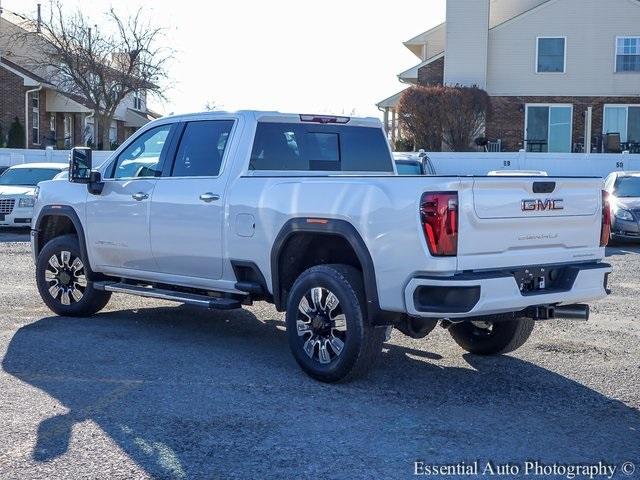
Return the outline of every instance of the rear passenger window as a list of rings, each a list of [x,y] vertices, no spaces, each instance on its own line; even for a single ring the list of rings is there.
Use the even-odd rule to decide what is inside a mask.
[[[220,172],[223,157],[233,124],[233,120],[218,120],[214,121],[199,121],[187,123],[182,136],[173,167],[172,176],[179,177],[217,176]]]
[[[392,159],[382,130],[374,127],[367,127],[263,122],[258,124],[249,167],[250,170],[326,171],[393,172]]]

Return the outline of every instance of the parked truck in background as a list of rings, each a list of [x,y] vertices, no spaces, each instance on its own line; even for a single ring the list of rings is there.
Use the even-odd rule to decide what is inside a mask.
[[[393,326],[409,336],[423,338],[440,322],[463,349],[480,355],[511,352],[526,342],[536,321],[559,317],[587,318],[587,302],[606,296],[609,265],[603,262],[610,221],[600,178],[429,176],[398,176],[380,121],[373,119],[247,111],[234,113],[214,112],[167,117],[151,122],[121,146],[108,161],[93,170],[90,149],[73,149],[68,180],[41,182],[33,221],[32,242],[38,289],[46,305],[57,314],[85,316],[101,311],[114,291],[170,300],[217,309],[239,308],[255,301],[269,301],[286,314],[287,336],[295,360],[311,377],[328,382],[347,380],[367,371],[381,350],[386,335]]]

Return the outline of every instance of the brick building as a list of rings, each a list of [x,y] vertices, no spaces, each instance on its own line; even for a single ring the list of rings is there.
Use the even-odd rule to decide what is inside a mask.
[[[45,73],[21,64],[20,58],[24,57],[24,51],[19,55],[14,50],[29,48],[22,45],[13,45],[10,35],[0,35],[0,129],[4,138],[0,138],[0,145],[5,145],[11,124],[17,119],[24,128],[25,136],[23,143],[28,148],[45,148],[51,146],[58,149],[64,149],[82,145],[95,145],[97,132],[93,112],[81,96],[68,93],[57,87],[54,82],[44,77]],[[136,130],[158,116],[146,107],[146,91],[127,96],[118,108],[110,129],[110,140],[114,146],[121,143]],[[18,30],[27,19],[17,14],[3,10],[0,16],[0,32],[4,33]]]
[[[493,114],[486,122],[486,135],[507,152],[524,148],[530,151],[555,152],[583,151],[590,143],[592,151],[618,151],[623,148],[640,154],[640,0],[455,0],[447,0],[447,18],[445,22],[407,41],[404,45],[421,59],[419,64],[399,74],[400,82],[412,85],[476,85],[486,90],[492,98]],[[378,103],[385,116],[385,124],[392,140],[398,136],[396,106],[402,91]]]

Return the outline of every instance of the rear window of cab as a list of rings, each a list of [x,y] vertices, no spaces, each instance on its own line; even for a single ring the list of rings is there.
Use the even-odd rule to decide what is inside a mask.
[[[392,158],[383,131],[379,128],[355,126],[259,122],[257,128],[250,161],[249,170],[264,171],[309,171],[376,172],[393,172]]]

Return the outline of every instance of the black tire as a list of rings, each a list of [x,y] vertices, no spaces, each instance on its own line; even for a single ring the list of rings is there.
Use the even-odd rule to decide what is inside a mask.
[[[45,244],[38,256],[36,264],[36,281],[38,290],[43,301],[54,313],[64,316],[87,316],[92,315],[104,308],[110,299],[111,293],[94,289],[93,283],[86,278],[85,266],[82,262],[78,238],[74,234],[57,237]],[[80,263],[76,263],[77,258]]]
[[[521,318],[512,320],[500,320],[493,322],[488,322],[491,326],[491,330],[474,325],[471,321],[467,321],[455,324],[450,327],[449,331],[455,342],[465,350],[471,353],[482,355],[495,355],[508,353],[514,351],[526,343],[532,332],[535,324],[534,320],[527,318]]]
[[[330,383],[349,381],[365,375],[373,364],[381,351],[385,336],[385,328],[368,325],[365,308],[366,304],[363,285],[360,271],[350,266],[338,264],[314,266],[302,273],[294,283],[288,297],[286,313],[287,333],[291,350],[295,359],[299,365],[308,375],[317,380]],[[320,289],[321,293],[318,302],[314,300],[312,289]],[[339,349],[334,348],[335,337],[339,339],[342,345]],[[337,303],[328,301],[331,292],[337,299]],[[302,313],[303,305],[310,308],[306,311],[312,316]],[[336,305],[333,309],[328,308],[329,303]],[[310,309],[317,304],[321,305],[314,310]],[[303,296],[308,302],[304,305]],[[315,338],[318,343],[313,344]],[[311,344],[311,348],[304,348]]]

